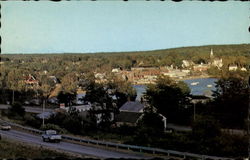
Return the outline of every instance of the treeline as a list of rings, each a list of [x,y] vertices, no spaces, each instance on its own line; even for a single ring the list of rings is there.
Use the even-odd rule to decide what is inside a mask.
[[[241,44],[239,45],[214,45],[195,47],[188,47],[171,49],[150,51],[130,52],[101,53],[91,54],[74,53],[64,54],[5,54],[1,55],[2,62],[4,62],[6,66],[13,68],[17,67],[23,69],[27,70],[30,72],[37,72],[47,70],[51,74],[60,77],[65,73],[75,71],[80,73],[83,72],[95,71],[98,72],[105,72],[109,71],[113,68],[121,67],[123,69],[130,69],[131,67],[148,66],[154,67],[163,66],[168,66],[173,65],[181,68],[182,60],[191,60],[195,63],[208,63],[209,61],[210,50],[213,48],[214,56],[223,59],[224,69],[228,69],[228,64],[235,64],[239,66],[249,67],[248,66],[250,63],[250,44]]]

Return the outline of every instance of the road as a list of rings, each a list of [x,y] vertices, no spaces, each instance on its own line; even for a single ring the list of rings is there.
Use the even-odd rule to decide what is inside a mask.
[[[0,130],[0,134],[2,135],[2,138],[7,137],[14,140],[21,141],[26,143],[35,144],[41,146],[49,147],[50,148],[75,153],[83,155],[87,155],[92,157],[105,158],[122,158],[141,159],[148,159],[153,158],[147,156],[142,153],[128,153],[119,151],[102,149],[103,148],[98,148],[76,144],[71,143],[67,142],[53,143],[43,142],[40,136],[34,135],[27,133],[15,130],[5,131]]]
[[[177,131],[182,131],[186,132],[188,131],[192,131],[192,128],[189,126],[183,126],[175,124],[169,123],[167,125],[168,128],[171,128]],[[222,131],[228,133],[228,134],[241,135],[246,135],[246,131],[237,129],[222,129]],[[26,112],[35,113],[42,113],[42,109],[41,107],[33,106],[35,107],[29,106],[24,106]],[[7,108],[11,106],[9,105],[8,105],[0,104],[0,109],[9,109]],[[52,109],[45,109],[45,112],[51,112],[54,110]]]
[[[42,107],[32,106],[22,106],[24,107],[26,112],[35,113],[42,113]],[[0,104],[0,109],[7,109],[11,106],[9,105]],[[44,111],[47,112],[51,112],[54,110],[52,109],[46,109],[46,107]]]

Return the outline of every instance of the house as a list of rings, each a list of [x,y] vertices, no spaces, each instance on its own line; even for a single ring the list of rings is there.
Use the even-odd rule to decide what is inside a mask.
[[[107,81],[106,76],[106,74],[104,73],[95,73],[94,75],[96,79],[95,80],[96,83],[103,83]]]
[[[54,76],[49,76],[49,77],[55,84],[60,83],[60,80]]]
[[[140,119],[142,118],[144,114],[143,111],[145,107],[143,104],[138,101],[129,101],[122,105],[123,106],[119,109],[120,111],[120,113],[115,117],[116,125],[119,126],[124,125],[135,126]],[[167,126],[167,118],[164,116],[160,114],[158,115],[162,117],[162,119],[164,127],[165,130]]]
[[[208,64],[200,64],[198,65],[194,65],[193,68],[194,71],[206,71],[210,68]]]
[[[76,111],[81,112],[89,111],[91,109],[91,105],[90,104],[86,104],[84,105],[76,106],[72,106],[70,107],[76,110]],[[69,110],[69,107],[65,107],[66,112],[70,111]]]
[[[90,111],[89,113],[90,109],[93,115],[94,114],[96,118],[96,123],[98,124],[102,121],[103,113],[104,115],[103,110],[101,106],[99,106],[95,103],[91,104],[90,103],[86,104],[77,106],[65,107],[63,106],[57,109],[58,111],[63,112],[61,111],[70,112],[70,110],[74,110],[78,112],[80,116],[85,117],[83,118],[89,119],[89,117]],[[111,110],[109,111],[110,115],[110,120],[113,121],[114,119],[114,111]]]
[[[182,78],[188,76],[190,74],[190,70],[184,70],[174,69],[170,69],[169,72],[165,73],[167,72],[163,73],[163,75],[168,76],[172,78]]]
[[[30,74],[25,78],[25,80],[24,81],[26,85],[31,86],[29,87],[38,86],[38,80],[36,80],[36,78]]]
[[[129,101],[122,105],[123,106],[119,109],[120,113],[119,114],[115,116],[116,125],[121,126],[119,125],[127,124],[125,125],[135,126],[138,121],[143,115],[143,113],[144,105],[142,104],[138,101]]]
[[[192,66],[193,65],[195,64],[191,61],[185,60],[183,60],[182,63],[182,68],[187,68]]]
[[[124,125],[135,126],[139,119],[141,118],[143,114],[142,113],[132,112],[121,112],[115,117],[116,125],[119,126]]]
[[[129,101],[127,102],[121,106],[122,107],[118,110],[125,112],[135,112],[142,113],[144,108],[144,105],[142,104],[138,101]]]
[[[193,95],[189,98],[191,98],[191,103],[195,104],[200,103],[204,103],[202,104],[209,102],[211,99],[212,98],[204,95]]]
[[[217,68],[221,68],[223,65],[222,59],[220,58],[215,58],[212,62],[212,66],[216,66]]]
[[[243,68],[242,66],[241,71],[247,71],[247,70],[244,66]]]
[[[55,97],[49,97],[47,101],[49,103],[54,104],[58,104],[59,102],[58,98],[54,96]]]
[[[111,72],[113,73],[117,73],[121,71],[121,69],[119,68],[114,68],[114,70],[113,68]]]
[[[76,99],[73,101],[76,105],[80,105],[85,104],[84,99],[84,98],[86,95],[86,91],[84,92],[79,93],[76,95]]]
[[[235,71],[239,68],[238,67],[237,65],[229,65],[228,69],[230,70],[228,71]]]

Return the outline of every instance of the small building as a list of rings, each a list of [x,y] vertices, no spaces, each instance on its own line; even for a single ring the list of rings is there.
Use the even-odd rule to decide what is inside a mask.
[[[191,61],[185,60],[183,60],[182,63],[182,68],[187,68],[192,66],[193,65],[195,64]]]
[[[142,117],[143,113],[131,112],[123,112],[125,111],[121,112],[117,115],[116,115],[115,119],[117,127],[118,126],[124,125],[135,126],[139,119]]]
[[[221,68],[223,65],[222,59],[220,58],[216,58],[212,61],[212,65],[218,67],[216,68]]]
[[[25,78],[24,82],[28,88],[32,88],[39,85],[38,79],[37,81],[36,78],[30,74]]]
[[[115,116],[116,125],[121,126],[119,125],[127,124],[125,125],[135,126],[138,121],[143,115],[143,113],[144,105],[142,104],[138,101],[128,101],[119,109],[120,113],[119,114]]]
[[[50,79],[56,84],[60,83],[60,80],[54,76],[49,76]]]
[[[113,73],[117,73],[121,71],[121,69],[119,68],[114,68],[114,70],[113,68],[111,72]]]
[[[191,98],[191,103],[195,104],[200,103],[204,103],[202,104],[209,102],[211,99],[212,98],[204,95],[192,95]]]
[[[71,106],[71,108],[77,110],[75,111],[82,112],[89,111],[91,108],[91,104],[84,104],[86,105],[75,106]],[[68,112],[69,112],[70,108],[69,107],[65,107],[65,111]]]
[[[107,81],[106,76],[106,74],[104,73],[95,73],[94,75],[96,79],[95,80],[96,83],[103,83]]]
[[[200,64],[198,65],[194,65],[193,68],[194,71],[206,71],[210,68],[208,64]]]
[[[243,68],[242,66],[241,71],[247,71],[247,70],[244,66]]]
[[[127,102],[121,106],[120,110],[119,108],[120,111],[131,112],[135,112],[142,113],[144,108],[144,105],[142,104],[138,101],[129,101]]]
[[[228,69],[230,70],[228,71],[235,71],[239,68],[238,67],[237,65],[229,65]]]

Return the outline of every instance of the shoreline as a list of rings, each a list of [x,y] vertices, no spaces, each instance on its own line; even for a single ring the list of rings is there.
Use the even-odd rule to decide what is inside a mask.
[[[218,78],[214,76],[204,75],[202,76],[191,76],[180,79],[173,79],[177,81],[178,81],[182,80],[180,81],[187,80],[199,79],[212,78],[216,78],[214,79]]]
[[[200,79],[211,78],[215,78],[215,79],[218,77],[206,75],[200,75],[198,76],[189,76],[179,79],[181,78],[173,78],[169,77],[175,81],[182,81],[189,80]],[[132,85],[143,85],[154,84],[156,83],[132,83]]]

